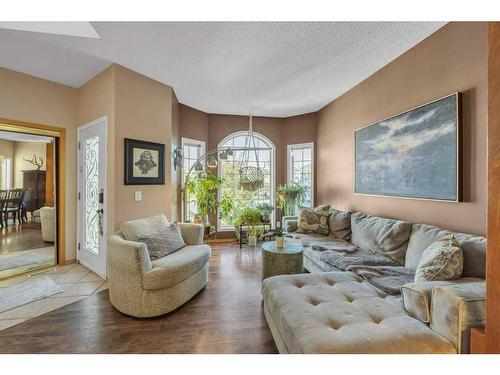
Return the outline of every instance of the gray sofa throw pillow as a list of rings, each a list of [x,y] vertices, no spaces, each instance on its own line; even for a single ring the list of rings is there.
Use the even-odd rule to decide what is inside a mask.
[[[152,234],[142,235],[138,236],[139,241],[145,244],[146,246],[151,260],[156,260],[172,253],[184,247],[185,243],[182,237],[180,229],[177,223],[175,222],[166,227],[163,231]]]
[[[332,208],[329,212],[328,220],[329,230],[336,238],[343,239],[349,239],[351,234],[351,212],[343,211]]]
[[[351,218],[351,242],[355,245],[362,249],[388,256],[396,260],[401,264],[404,264],[405,255],[412,226],[412,224],[408,222],[367,215],[360,213],[352,213]]]
[[[415,282],[442,280],[453,280],[461,277],[463,269],[463,252],[456,238],[452,235],[445,237],[442,239],[435,242],[425,249],[416,270],[415,278]]]
[[[329,233],[328,219],[328,215],[330,207],[329,205],[325,205],[314,208],[299,207],[298,226],[296,233],[315,233],[327,236]]]

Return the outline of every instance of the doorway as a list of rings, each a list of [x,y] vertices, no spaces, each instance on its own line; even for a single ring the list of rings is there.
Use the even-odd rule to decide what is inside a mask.
[[[107,213],[106,206],[106,160],[106,138],[107,118],[103,117],[78,128],[78,241],[77,258],[80,263],[103,278],[106,279],[106,217]]]
[[[50,132],[45,134],[35,128],[31,133],[28,128],[10,127],[2,123],[0,127],[0,279],[17,275],[56,265],[58,252],[57,177],[57,161],[58,137]]]

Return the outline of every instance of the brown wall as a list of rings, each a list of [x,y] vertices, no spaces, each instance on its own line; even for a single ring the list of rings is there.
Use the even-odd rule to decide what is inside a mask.
[[[76,133],[78,93],[76,89],[49,81],[6,69],[0,67],[0,118],[37,123],[66,128],[66,155],[62,156],[66,159],[66,210],[65,236],[66,261],[76,258]]]
[[[486,162],[487,117],[487,23],[451,23],[440,30],[377,72],[354,88],[322,109],[318,114],[317,153],[318,176],[317,181],[318,203],[330,203],[339,208],[432,224],[456,230],[484,235],[486,230]],[[353,138],[355,129],[456,91],[463,92],[463,151],[464,203],[450,203],[390,198],[358,196],[353,195]]]
[[[208,114],[185,105],[179,103],[179,127],[180,137],[189,138],[199,140],[205,142],[208,148],[208,134],[209,130],[208,125]]]
[[[171,215],[177,209],[172,210],[172,194],[176,194],[171,188],[172,154],[171,148],[172,130],[172,88],[120,66],[115,64],[115,163],[114,167],[115,181],[115,229],[124,221],[163,213],[170,219],[177,219]],[[139,186],[129,185],[124,185],[124,138],[129,138],[161,143],[165,143],[165,185],[143,185]],[[134,201],[134,191],[143,191],[142,201],[138,202]]]
[[[178,178],[172,167],[172,151],[176,146],[178,135],[178,103],[174,97],[172,88],[114,63],[80,88],[78,119],[79,126],[107,115],[108,135],[108,230],[117,229],[123,221],[162,213],[172,220],[176,220],[177,212],[177,191]],[[165,185],[124,185],[124,138],[137,139],[165,144]],[[137,203],[134,198],[134,191],[142,191],[143,200]]]
[[[115,161],[114,142],[114,129],[115,95],[114,91],[115,79],[115,66],[111,65],[79,88],[78,93],[78,127],[105,116],[107,117],[107,160],[108,166],[115,166]],[[105,197],[107,204],[107,223],[109,231],[114,228],[115,216],[115,202],[114,193],[115,180],[115,168],[108,168],[107,175],[107,196]]]

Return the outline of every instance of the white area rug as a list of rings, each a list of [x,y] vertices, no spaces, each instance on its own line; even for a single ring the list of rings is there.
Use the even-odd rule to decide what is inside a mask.
[[[62,290],[49,276],[44,276],[36,279],[28,280],[10,287],[0,289],[0,313],[36,301],[56,294],[62,292]]]
[[[23,267],[29,268],[35,266],[51,265],[55,264],[55,249],[53,245],[49,247],[41,248],[22,251],[4,255],[0,255],[0,271],[18,268]]]

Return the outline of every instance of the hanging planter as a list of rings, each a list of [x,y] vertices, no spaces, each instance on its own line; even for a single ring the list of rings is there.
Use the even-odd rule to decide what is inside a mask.
[[[255,138],[253,135],[252,118],[250,114],[249,121],[249,127],[248,134],[245,140],[245,149],[243,153],[239,171],[240,177],[239,187],[243,190],[248,191],[254,191],[264,187],[264,174],[259,165],[259,161]],[[253,148],[255,155],[256,166],[248,166],[250,152]]]
[[[296,210],[299,205],[304,201],[306,192],[304,188],[293,182],[290,182],[284,185],[279,185],[276,190],[278,194],[278,207],[283,209],[285,216],[292,216],[296,214]]]
[[[264,183],[264,174],[260,168],[251,166],[247,166],[240,169],[240,189],[248,191],[254,191],[263,187]]]

